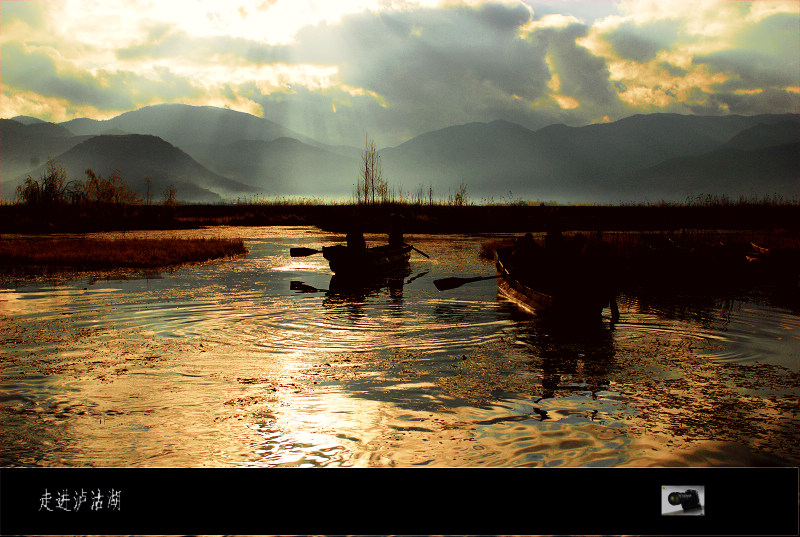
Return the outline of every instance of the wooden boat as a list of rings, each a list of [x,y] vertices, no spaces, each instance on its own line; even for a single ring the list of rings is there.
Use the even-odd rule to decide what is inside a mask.
[[[612,291],[597,283],[591,278],[574,273],[566,275],[561,281],[547,286],[543,284],[536,288],[530,280],[514,272],[510,260],[510,249],[496,250],[497,281],[500,294],[526,311],[541,315],[552,315],[567,316],[572,319],[585,319],[598,318],[606,306],[612,305],[612,318],[617,316],[616,304]]]
[[[409,244],[396,245],[388,245],[359,249],[350,248],[344,245],[324,246],[322,249],[323,257],[328,260],[331,270],[338,275],[358,275],[356,276],[383,274],[407,267],[412,248]]]

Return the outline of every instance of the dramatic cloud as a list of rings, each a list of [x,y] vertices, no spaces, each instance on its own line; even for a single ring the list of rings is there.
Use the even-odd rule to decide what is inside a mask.
[[[770,112],[797,112],[800,58],[799,4],[788,2],[735,2],[722,0],[701,2],[681,0],[661,3],[629,2],[620,5],[621,14],[603,19],[593,26],[589,36],[581,42],[594,54],[605,59],[609,67],[610,79],[618,84],[620,97],[629,107],[647,112],[666,111],[684,113],[720,114],[725,113],[752,114]]]
[[[360,144],[366,131],[381,145],[393,145],[422,132],[459,123],[505,119],[535,128],[559,121],[574,125],[618,119],[635,113],[666,112],[714,114],[737,113],[798,112],[800,52],[800,4],[794,1],[673,0],[669,2],[493,1],[422,1],[360,0],[329,2],[297,1],[133,0],[34,2],[0,1],[1,104],[4,117],[25,114],[59,122],[76,117],[105,118],[146,105],[169,102],[227,107],[265,117],[328,143]]]

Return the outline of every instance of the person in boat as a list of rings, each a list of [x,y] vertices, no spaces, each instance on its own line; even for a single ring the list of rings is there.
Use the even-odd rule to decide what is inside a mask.
[[[545,250],[548,255],[553,258],[560,256],[564,241],[562,233],[560,219],[556,209],[548,214],[546,225]]]
[[[528,283],[532,283],[533,279],[537,274],[540,267],[543,255],[540,247],[536,242],[531,233],[526,233],[524,236],[517,239],[511,253],[511,270],[517,278]]]
[[[618,285],[617,281],[618,273],[617,261],[611,245],[607,242],[600,240],[589,240],[580,251],[580,258],[578,269],[582,279],[589,286],[587,291],[596,295],[599,302],[608,304],[613,321],[619,320],[619,311],[616,297]]]
[[[364,237],[363,232],[359,230],[353,230],[348,233],[346,237],[346,241],[347,247],[353,250],[366,250],[366,243]]]
[[[404,244],[403,229],[403,216],[394,214],[391,218],[391,225],[388,237],[388,242],[390,246],[401,246]]]

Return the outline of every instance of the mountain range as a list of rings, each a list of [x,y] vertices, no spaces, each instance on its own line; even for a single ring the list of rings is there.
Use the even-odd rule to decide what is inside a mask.
[[[615,122],[576,127],[553,125],[534,131],[507,121],[459,125],[425,133],[395,147],[380,149],[383,177],[394,192],[406,194],[432,189],[436,198],[445,198],[463,185],[472,201],[556,200],[560,202],[681,201],[698,195],[760,197],[777,195],[795,200],[800,192],[800,115],[712,116],[655,114],[632,116]],[[350,199],[361,168],[361,148],[328,145],[296,133],[275,122],[227,109],[181,105],[154,105],[101,121],[82,118],[56,124],[25,116],[0,120],[0,197],[13,198],[15,188],[27,175],[40,176],[49,157],[65,168],[71,179],[85,179],[86,168],[105,176],[117,171],[132,189],[144,193],[145,177],[151,178],[155,200],[166,185],[175,184],[180,200],[191,202],[214,202],[256,195]]]

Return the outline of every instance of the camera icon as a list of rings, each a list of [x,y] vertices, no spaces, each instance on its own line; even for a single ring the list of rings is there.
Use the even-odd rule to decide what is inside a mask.
[[[662,515],[669,516],[691,516],[704,515],[705,490],[703,486],[662,486]]]

